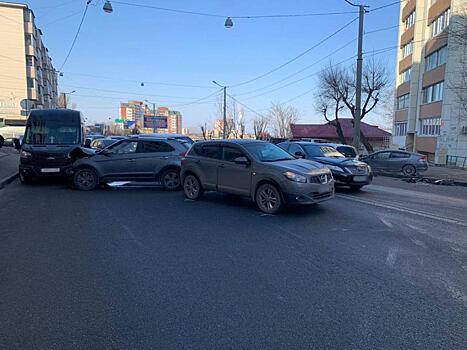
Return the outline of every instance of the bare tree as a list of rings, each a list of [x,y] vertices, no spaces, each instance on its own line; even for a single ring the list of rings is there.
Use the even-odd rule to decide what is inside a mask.
[[[243,107],[238,105],[238,103],[233,99],[231,99],[229,104],[227,108],[227,116],[228,128],[229,130],[228,135],[238,139],[238,138],[243,139],[245,132],[245,115]]]
[[[265,116],[263,116],[257,115],[253,120],[253,128],[254,134],[256,139],[265,139],[269,122],[269,118]]]
[[[451,89],[455,96],[459,106],[460,118],[463,120],[467,120],[467,6],[464,4],[459,4],[461,5],[458,9],[458,14],[451,19],[449,27],[449,35],[451,39],[449,46],[452,46],[452,52],[456,52],[458,56],[455,63],[457,66],[455,70],[455,74],[452,78],[448,80],[448,88]]]
[[[316,108],[318,112],[323,113],[324,118],[330,125],[334,127],[341,143],[346,144],[346,142],[340,122],[339,117],[341,110],[345,107],[344,105],[339,87],[340,82],[344,79],[346,73],[343,69],[329,65],[328,68],[320,72],[318,86],[319,84],[319,89],[315,97],[316,101]],[[334,120],[329,119],[328,114],[330,109],[333,113]]]
[[[355,67],[347,69],[337,67],[330,64],[320,77],[325,86],[321,88],[318,100],[318,105],[323,113],[329,109],[332,106],[334,110],[334,118],[338,119],[339,113],[343,104],[355,119],[355,106],[356,82]],[[362,76],[362,109],[360,119],[364,119],[368,114],[374,110],[380,100],[380,96],[384,91],[389,82],[387,68],[381,63],[371,58],[364,64]],[[361,130],[360,135],[361,140],[368,152],[372,152],[373,148]],[[336,128],[337,133],[339,133],[340,124],[338,120],[333,123]]]
[[[291,124],[295,124],[299,117],[297,109],[291,106],[285,106],[273,103],[268,113],[268,116],[271,122],[273,130],[275,136],[279,138],[288,138],[292,136],[291,129]]]

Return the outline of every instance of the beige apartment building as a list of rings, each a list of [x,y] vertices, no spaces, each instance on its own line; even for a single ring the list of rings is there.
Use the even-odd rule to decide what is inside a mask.
[[[55,108],[57,104],[57,73],[54,68],[47,49],[43,43],[41,30],[36,27],[34,13],[27,5],[14,3],[0,2],[0,114],[1,119],[20,119],[25,117],[31,108]]]
[[[455,35],[466,22],[466,0],[401,0],[399,36],[399,47],[397,59],[396,95],[393,136],[393,143],[398,146],[427,155],[430,160],[438,164],[455,163],[460,166],[467,155],[467,120],[465,99],[467,88],[460,86],[460,72],[467,73],[467,37],[462,44],[459,40],[459,35]]]

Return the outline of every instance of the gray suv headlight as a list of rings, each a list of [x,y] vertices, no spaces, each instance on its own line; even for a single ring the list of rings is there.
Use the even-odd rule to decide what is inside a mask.
[[[32,154],[30,152],[22,150],[20,154],[20,156],[24,158],[28,158],[32,156]]]
[[[307,178],[305,176],[289,171],[286,172],[282,174],[290,180],[296,182],[305,183],[307,182]]]

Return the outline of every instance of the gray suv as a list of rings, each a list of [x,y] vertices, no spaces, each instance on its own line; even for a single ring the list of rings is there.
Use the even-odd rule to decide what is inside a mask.
[[[276,213],[286,204],[300,203],[307,204],[313,204],[332,198],[334,194],[334,181],[330,170],[316,162],[295,158],[280,148],[268,142],[252,140],[225,140],[223,141],[207,141],[195,143],[182,160],[182,178],[184,192],[187,198],[195,200],[201,197],[204,190],[210,190],[246,196],[254,200],[261,211],[270,214]]]
[[[189,147],[188,143],[168,137],[161,137],[140,135],[119,141],[110,146],[92,154],[81,152],[82,156],[73,163],[73,184],[75,188],[82,190],[93,190],[100,184],[116,181],[138,181],[143,182],[154,181],[158,182],[167,190],[176,190],[180,188],[180,179],[181,157],[185,155]]]

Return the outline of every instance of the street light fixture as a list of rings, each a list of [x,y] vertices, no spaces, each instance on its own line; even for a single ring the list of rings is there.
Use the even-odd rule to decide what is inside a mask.
[[[64,92],[62,93],[64,98],[64,108],[67,109],[67,95],[72,94],[76,92],[76,90],[72,90],[71,92]]]
[[[109,0],[106,0],[105,5],[104,3],[103,10],[107,13],[112,13],[113,11],[112,5],[111,4]]]
[[[225,21],[225,22],[224,26],[229,29],[233,27],[233,22],[231,18],[229,16]]]

